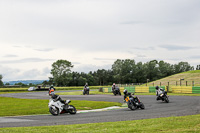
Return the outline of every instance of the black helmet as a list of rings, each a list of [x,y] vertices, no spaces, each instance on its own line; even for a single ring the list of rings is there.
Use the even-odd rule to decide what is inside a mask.
[[[157,91],[159,88],[159,86],[154,87],[156,88]]]
[[[127,89],[126,89],[122,92],[125,94],[127,94]]]

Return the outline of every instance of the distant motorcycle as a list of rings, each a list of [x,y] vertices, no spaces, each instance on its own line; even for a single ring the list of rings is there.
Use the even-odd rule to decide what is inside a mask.
[[[133,97],[130,92],[129,94],[128,92],[128,96],[125,98],[126,104],[127,102],[128,108],[130,108],[131,110],[140,109],[138,108],[145,109],[145,106],[144,105],[137,96]],[[133,94],[134,96],[134,93]]]
[[[114,89],[113,88],[113,93],[116,97],[117,93],[119,95],[121,95],[120,89],[117,87]]]
[[[71,102],[70,100],[66,100],[64,105],[63,103],[62,103],[58,100],[56,101],[52,99],[50,99],[49,101],[48,108],[49,106],[49,111],[51,114],[56,116],[57,115],[65,113],[76,114],[77,110],[76,109],[73,105],[69,105],[70,101]]]
[[[169,98],[168,100],[169,95],[168,97],[167,92],[162,89],[160,94],[158,95],[157,100],[161,100],[167,102],[165,103],[169,103]]]
[[[89,87],[87,87],[83,89],[83,95],[87,94],[88,96],[89,94]]]

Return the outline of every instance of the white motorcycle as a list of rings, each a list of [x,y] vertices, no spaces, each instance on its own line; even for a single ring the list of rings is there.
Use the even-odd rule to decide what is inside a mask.
[[[65,103],[66,104],[61,103],[58,99],[58,101],[56,101],[52,99],[50,99],[49,102],[48,106],[49,108],[49,112],[53,115],[57,115],[65,113],[76,114],[77,110],[76,109],[73,105],[69,105],[70,101],[71,102],[70,100],[66,100]]]

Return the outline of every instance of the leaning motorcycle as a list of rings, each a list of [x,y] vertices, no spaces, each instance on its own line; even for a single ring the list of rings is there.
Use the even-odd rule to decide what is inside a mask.
[[[120,89],[118,87],[113,90],[113,93],[116,97],[117,93],[119,95],[121,95]]]
[[[49,111],[51,114],[56,116],[57,115],[65,113],[76,114],[77,110],[76,109],[73,105],[69,105],[70,101],[71,102],[70,100],[66,100],[65,103],[65,104],[60,102],[59,100],[56,101],[52,99],[50,99],[49,101],[48,108],[49,106]]]
[[[167,102],[165,103],[169,103],[169,99],[167,98],[170,96],[168,96],[166,91],[162,91],[161,95],[160,93],[159,96],[158,95],[157,100],[161,100]]]
[[[128,93],[128,95],[125,99],[125,100],[127,104],[129,109],[130,108],[131,110],[140,109],[138,108],[142,109],[145,109],[145,106],[144,105],[137,96],[134,96],[134,97],[130,94],[132,93]]]
[[[89,95],[89,87],[85,87],[83,90],[83,95],[85,95],[85,94]]]

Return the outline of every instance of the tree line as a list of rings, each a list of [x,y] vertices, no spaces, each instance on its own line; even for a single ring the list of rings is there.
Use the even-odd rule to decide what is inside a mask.
[[[43,85],[52,85],[52,84],[56,86],[82,86],[86,83],[87,83],[92,86],[105,85],[110,85],[113,83],[123,84],[138,83],[146,83],[148,79],[148,81],[154,81],[171,75],[187,71],[194,70],[194,67],[192,66],[187,62],[180,62],[177,64],[172,64],[162,61],[152,60],[148,62],[144,63],[140,62],[136,63],[134,59],[117,59],[112,65],[111,69],[106,70],[104,69],[99,69],[96,71],[91,71],[88,73],[70,71],[73,67],[72,63],[70,61],[64,60],[58,60],[52,64],[52,68],[50,74],[51,72],[52,77],[49,77],[49,80],[43,82]],[[3,85],[2,79],[3,77],[0,73],[0,86],[4,86]],[[196,70],[200,70],[200,65],[197,65]]]
[[[70,71],[73,67],[72,63],[66,60],[58,60],[52,64],[52,67],[51,71],[52,77],[49,77],[49,81],[45,81],[44,85],[45,84],[53,84],[57,86],[83,86],[86,82],[90,85],[94,86],[99,85],[110,85],[113,83],[125,84],[134,83],[146,83],[148,79],[148,81],[152,81],[156,80],[175,74],[187,71],[194,70],[194,67],[192,66],[187,62],[180,62],[177,64],[172,64],[162,61],[153,60],[145,63],[140,62],[136,63],[134,59],[128,59],[120,60],[122,59],[117,59],[113,64],[111,69],[107,70],[103,69],[97,69],[99,70],[92,72],[91,70],[89,73],[79,72]],[[200,68],[198,64],[196,70]]]

